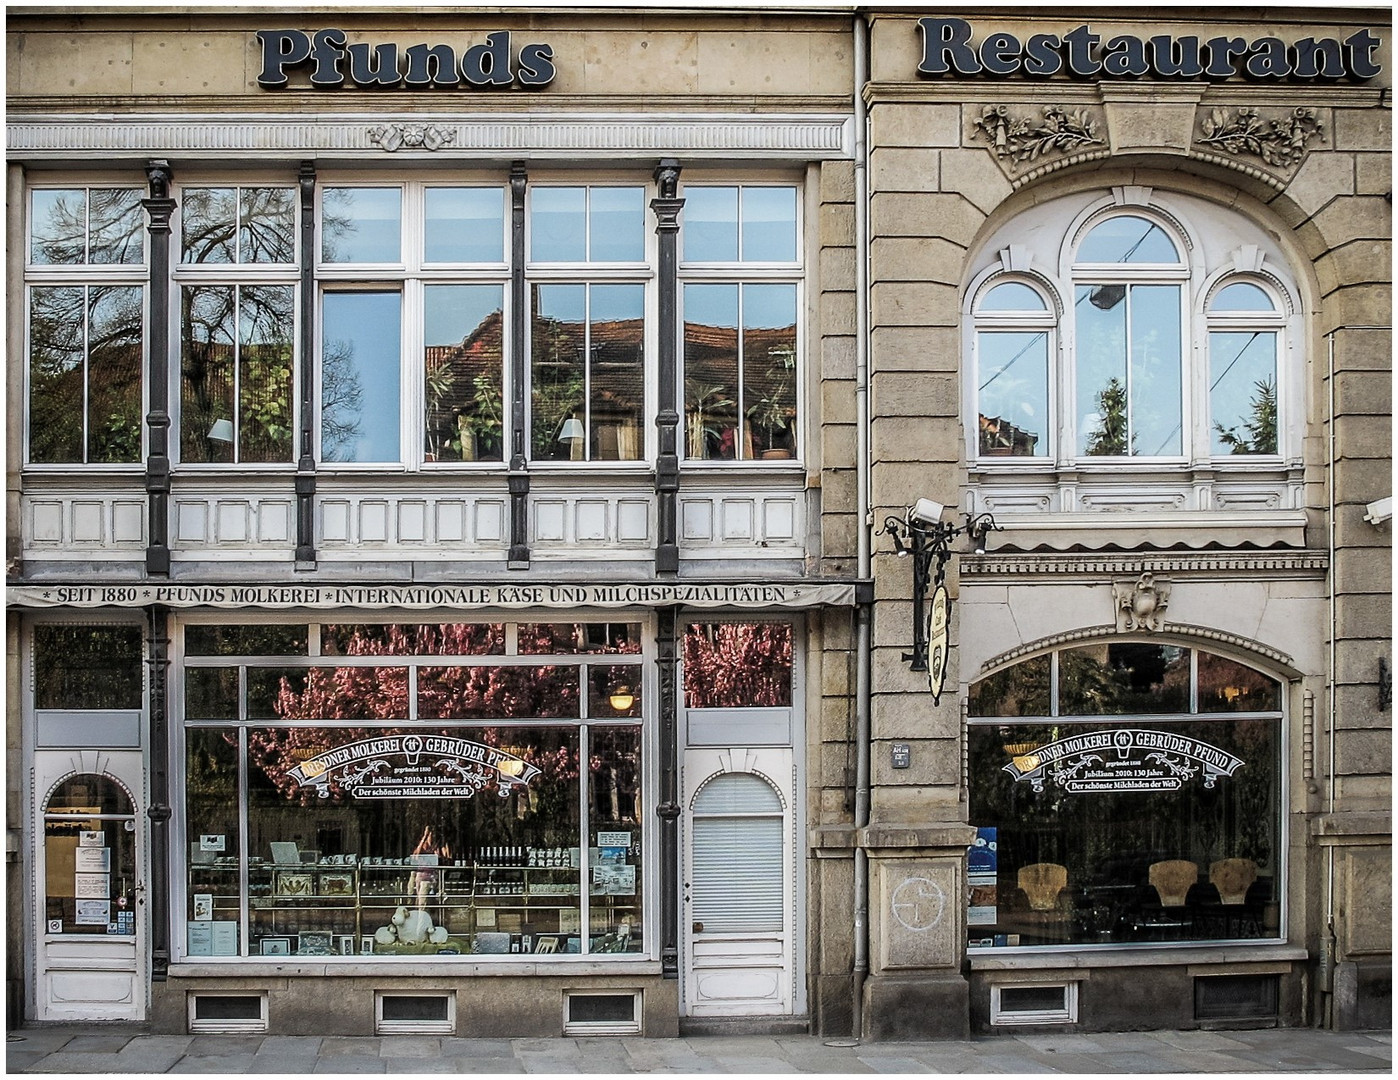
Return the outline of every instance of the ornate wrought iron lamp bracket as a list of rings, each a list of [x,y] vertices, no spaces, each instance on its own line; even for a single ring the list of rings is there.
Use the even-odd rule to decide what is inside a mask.
[[[929,500],[921,500],[903,516],[889,515],[876,535],[889,534],[897,556],[911,558],[913,570],[913,648],[901,658],[910,664],[910,671],[928,672],[928,623],[926,606],[929,592],[943,584],[946,566],[951,557],[951,546],[959,537],[968,536],[976,553],[984,553],[986,536],[992,531],[1003,531],[990,513],[965,514],[962,526],[941,520],[938,504],[935,513],[928,513]]]

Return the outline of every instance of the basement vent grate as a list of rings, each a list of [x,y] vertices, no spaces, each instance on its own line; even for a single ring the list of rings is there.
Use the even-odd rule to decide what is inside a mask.
[[[1058,984],[996,985],[991,987],[991,1023],[996,1026],[1070,1024],[1077,1022],[1078,1004],[1078,983]]]
[[[598,1035],[639,1034],[641,1030],[639,990],[623,993],[565,992],[565,1008],[564,1033],[568,1035]]]
[[[1195,982],[1195,1020],[1274,1019],[1278,1014],[1278,978],[1274,975],[1221,975],[1196,977]]]
[[[265,1032],[268,1026],[266,994],[242,994],[232,995],[190,994],[188,1001],[189,1016],[188,1026],[190,1033],[234,1033]]]
[[[451,994],[410,994],[378,992],[376,996],[376,1034],[455,1034],[455,996]]]

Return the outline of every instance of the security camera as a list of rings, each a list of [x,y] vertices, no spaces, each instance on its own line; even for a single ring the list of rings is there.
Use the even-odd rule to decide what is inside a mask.
[[[929,499],[921,498],[908,512],[908,519],[910,524],[917,524],[925,527],[935,525],[939,523],[945,508],[944,505]]]
[[[1365,520],[1376,526],[1380,525],[1392,517],[1392,496],[1366,504]]]

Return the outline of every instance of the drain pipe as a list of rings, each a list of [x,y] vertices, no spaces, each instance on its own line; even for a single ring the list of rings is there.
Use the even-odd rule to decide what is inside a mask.
[[[1391,326],[1373,325],[1339,326],[1326,333],[1328,394],[1327,417],[1327,567],[1328,635],[1327,682],[1327,780],[1326,815],[1333,815],[1336,807],[1336,727],[1338,712],[1336,700],[1337,668],[1337,604],[1335,578],[1336,536],[1336,494],[1335,473],[1337,458],[1336,422],[1335,351],[1336,336],[1343,331],[1391,332]],[[1335,893],[1336,847],[1332,842],[1326,848],[1325,914],[1320,962],[1319,987],[1322,994],[1322,1027],[1334,1027],[1334,974],[1338,958],[1335,928],[1336,900]]]
[[[863,93],[868,79],[868,25],[864,14],[856,13],[853,20],[854,82],[854,171],[856,346],[857,510],[863,517],[857,530],[857,560],[859,580],[868,581],[872,576],[871,449],[869,403],[869,188],[867,166],[868,142],[867,134],[868,116]],[[856,1042],[863,1037],[863,990],[869,967],[869,887],[868,858],[861,836],[870,819],[871,779],[871,734],[872,597],[857,606],[855,704],[856,766],[853,821],[854,833],[852,1008],[852,1037]]]

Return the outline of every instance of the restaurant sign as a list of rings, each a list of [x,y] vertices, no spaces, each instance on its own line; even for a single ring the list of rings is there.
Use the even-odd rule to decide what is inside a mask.
[[[1112,729],[1068,736],[1015,755],[1003,768],[1016,782],[1028,781],[1037,794],[1049,780],[1069,793],[1152,791],[1174,791],[1199,778],[1206,789],[1213,789],[1220,778],[1230,777],[1245,761],[1206,742],[1176,733],[1145,729]]]
[[[357,799],[410,798],[469,798],[493,785],[500,798],[508,797],[516,787],[524,788],[540,773],[540,769],[506,750],[452,736],[409,733],[370,737],[314,754],[288,771],[302,788],[314,789],[320,798],[330,797],[332,785]]]
[[[1052,77],[1061,73],[1077,77],[1139,77],[1227,79],[1238,75],[1257,80],[1365,80],[1381,74],[1381,67],[1374,58],[1382,40],[1366,27],[1342,39],[1310,36],[1289,43],[1273,35],[1250,39],[1228,33],[1208,38],[1159,34],[1146,38],[1121,33],[1105,40],[1085,23],[1065,33],[1035,33],[1023,40],[1008,32],[985,33],[978,46],[972,43],[973,27],[966,19],[929,17],[917,21],[923,36],[923,53],[917,71],[925,75],[970,75]]]

